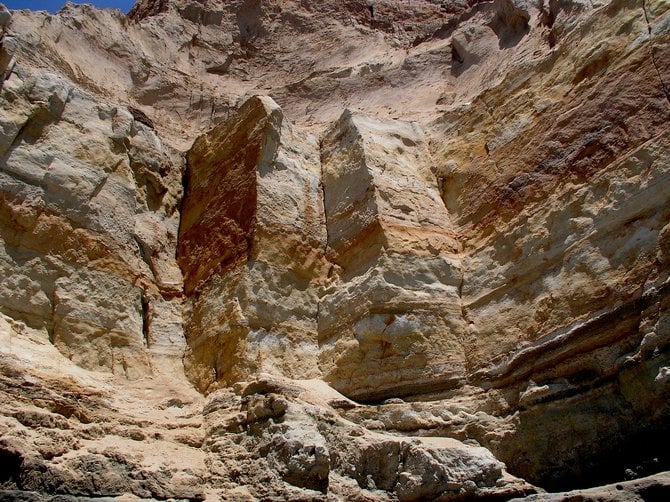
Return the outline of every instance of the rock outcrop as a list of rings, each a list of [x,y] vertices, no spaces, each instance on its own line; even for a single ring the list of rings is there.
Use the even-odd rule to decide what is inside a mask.
[[[465,360],[461,342],[465,328],[461,314],[460,291],[463,281],[458,242],[447,211],[440,197],[424,133],[417,123],[375,120],[346,111],[322,141],[323,182],[329,247],[340,276],[323,294],[319,316],[319,336],[321,347],[321,365],[326,381],[351,398],[368,401],[458,386],[465,378]]]
[[[504,500],[531,495],[534,500],[664,500],[668,495],[670,399],[670,7],[665,0],[437,1],[139,0],[129,14],[68,3],[59,13],[0,10],[0,500]]]
[[[188,367],[194,382],[204,390],[216,382],[230,385],[258,371],[267,371],[299,378],[319,376],[317,361],[318,348],[317,321],[319,290],[327,275],[329,266],[325,258],[326,236],[318,147],[315,137],[303,136],[291,126],[276,103],[267,97],[257,97],[248,101],[232,119],[196,140],[187,157],[188,163],[177,259],[183,270],[187,300],[184,323],[189,345]]]

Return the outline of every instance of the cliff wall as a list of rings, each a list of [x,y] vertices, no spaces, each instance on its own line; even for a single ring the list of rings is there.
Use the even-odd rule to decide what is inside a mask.
[[[642,480],[559,497],[618,500],[667,494],[668,445],[670,361],[669,289],[670,255],[670,6],[665,0],[528,2],[521,0],[459,2],[421,1],[140,0],[128,14],[69,4],[58,13],[2,10],[0,118],[1,416],[0,498],[103,497],[205,500],[465,500],[581,488],[650,475]]]

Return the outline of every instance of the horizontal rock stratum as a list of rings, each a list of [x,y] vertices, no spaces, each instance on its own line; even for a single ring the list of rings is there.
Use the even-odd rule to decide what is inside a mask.
[[[670,274],[670,4],[664,0],[494,0],[490,1],[390,0],[139,0],[129,13],[67,3],[58,13],[0,10],[0,500],[38,501],[143,500],[362,500],[666,500],[670,493]]]

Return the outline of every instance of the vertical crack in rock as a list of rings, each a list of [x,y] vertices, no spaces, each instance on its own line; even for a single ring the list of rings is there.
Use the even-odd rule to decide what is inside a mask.
[[[334,280],[335,268],[337,265],[334,261],[334,257],[329,250],[329,244],[330,240],[329,233],[329,215],[326,206],[326,202],[327,197],[325,185],[323,181],[324,177],[323,160],[324,151],[322,138],[318,145],[319,175],[318,187],[320,194],[321,206],[323,213],[323,219],[325,235],[323,246],[323,255],[329,264],[325,277],[325,283],[319,289],[318,294],[316,314],[317,334],[320,326],[323,321],[322,318],[323,313],[322,308],[323,297],[326,293],[327,285]],[[321,345],[321,341],[319,338],[318,342],[319,348]],[[321,365],[321,360],[318,364]]]
[[[53,345],[55,345],[56,313],[56,298],[53,291],[49,298],[50,304],[51,309],[49,318],[45,321],[48,338],[49,342]]]
[[[642,6],[645,20],[647,27],[649,39],[648,43],[651,60],[654,67],[667,102],[670,107],[670,90],[664,81],[663,76],[658,66],[654,50],[654,42],[652,26],[649,17],[646,4],[646,0],[642,0]]]
[[[103,189],[104,188],[108,178],[106,175],[98,184],[95,188],[91,193],[89,197],[89,200],[93,200]],[[139,246],[139,241],[138,244]],[[140,248],[141,250],[141,245]]]
[[[325,202],[327,198],[326,189],[325,185],[323,182],[324,177],[323,158],[324,153],[323,148],[323,139],[319,143],[319,166],[320,170],[319,185],[319,189],[321,193],[321,197],[323,204],[323,208],[326,240],[324,244],[324,256],[328,256],[328,243],[330,242],[328,221],[329,217]]]
[[[151,325],[152,317],[150,301],[146,291],[143,289],[141,293],[141,306],[142,326],[142,330],[145,346],[150,349],[151,346]]]

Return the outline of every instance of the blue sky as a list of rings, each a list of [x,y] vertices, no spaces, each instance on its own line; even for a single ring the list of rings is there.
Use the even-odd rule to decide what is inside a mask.
[[[66,0],[0,0],[0,3],[4,3],[9,9],[19,9],[46,10],[52,13],[57,12],[66,2]],[[136,0],[77,0],[72,3],[88,3],[100,7],[115,7],[126,13],[133,5]]]

